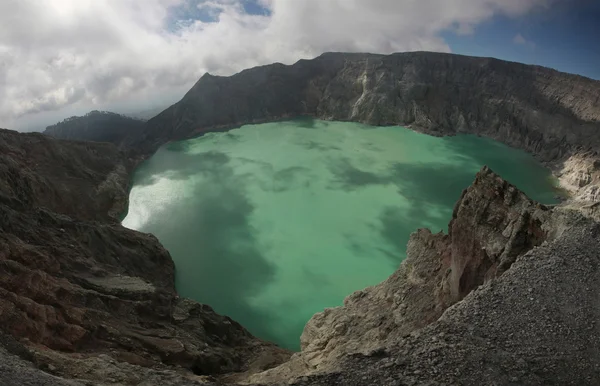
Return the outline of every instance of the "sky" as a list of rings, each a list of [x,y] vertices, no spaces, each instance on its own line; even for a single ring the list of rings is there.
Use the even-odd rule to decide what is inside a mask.
[[[329,51],[386,53],[423,50],[492,57],[546,66],[600,80],[600,0],[0,0],[0,127],[24,131],[38,130],[72,115],[81,115],[92,110],[105,110],[126,113],[138,112],[167,106],[177,101],[206,72],[217,75],[230,75],[248,67],[276,62],[291,64],[302,58],[312,58]]]

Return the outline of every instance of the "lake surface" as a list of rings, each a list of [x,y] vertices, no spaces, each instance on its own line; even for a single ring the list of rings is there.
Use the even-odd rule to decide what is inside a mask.
[[[300,119],[291,121],[246,126],[224,133],[211,133],[199,138],[165,145],[135,171],[128,213],[122,225],[155,234],[172,255],[176,265],[176,286],[181,295],[210,305],[218,312],[234,318],[256,335],[292,349],[299,349],[299,337],[306,322],[313,314],[326,308],[341,305],[344,297],[367,286],[377,284],[391,274],[405,257],[405,249],[410,232],[425,226],[436,232],[447,229],[453,206],[464,188],[470,185],[477,171],[485,164],[537,200],[553,204],[556,193],[550,173],[526,153],[487,139],[467,135],[439,138],[417,133],[401,127],[373,127],[360,124]]]

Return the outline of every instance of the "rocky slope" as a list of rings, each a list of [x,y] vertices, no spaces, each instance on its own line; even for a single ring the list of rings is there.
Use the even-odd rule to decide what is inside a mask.
[[[289,356],[287,352],[255,338],[236,322],[215,313],[211,308],[177,296],[174,287],[174,265],[168,253],[154,236],[123,228],[114,217],[124,209],[127,192],[127,173],[133,165],[114,145],[102,143],[70,142],[53,140],[41,134],[21,134],[2,129],[0,136],[0,322],[2,332],[16,339],[16,353],[35,362],[38,367],[66,377],[118,384],[133,384],[152,375],[149,369],[180,368],[187,377],[264,368],[279,363]]]
[[[134,160],[127,157],[113,145],[106,143],[56,141],[40,134],[21,134],[12,131],[0,129],[0,198],[3,203],[17,210],[24,210],[28,208],[43,207],[51,211],[86,220],[107,220],[114,219],[126,209],[128,179],[134,165]]]
[[[442,384],[458,383],[469,384],[509,384],[513,377],[527,384],[593,384],[600,381],[600,327],[596,325],[600,310],[593,306],[600,299],[597,249],[600,245],[595,239],[600,227],[577,212],[558,208],[554,210],[536,203],[485,167],[456,204],[447,234],[433,234],[424,228],[412,234],[407,249],[407,258],[390,278],[378,285],[353,294],[346,299],[343,306],[316,314],[307,324],[301,337],[302,351],[285,364],[252,377],[252,381],[281,382],[316,373],[339,373],[343,375],[314,377],[311,382],[326,378],[333,384],[384,384],[372,380],[415,380],[422,382],[437,380]],[[481,361],[489,365],[489,373],[476,371]],[[363,364],[359,359],[365,355],[370,358]],[[463,357],[474,358],[465,365]],[[522,373],[535,369],[536,375]],[[520,267],[513,273],[516,260]]]
[[[585,218],[575,211],[559,209],[552,211],[549,226],[552,230],[543,244],[519,256],[510,268],[499,277],[469,294],[460,302],[446,310],[437,321],[398,340],[391,340],[374,351],[346,356],[338,362],[336,371],[295,379],[293,385],[570,385],[600,385],[600,330],[599,321],[600,277],[598,251],[600,247],[600,229],[597,223]]]
[[[143,129],[145,123],[144,120],[133,118],[110,112],[102,111],[92,111],[83,116],[73,116],[53,125],[47,127],[43,133],[60,139],[79,140],[119,143],[126,137],[132,135],[138,135]]]
[[[564,188],[579,196],[581,188],[589,185],[595,192],[584,192],[580,199],[598,198],[598,168],[581,165],[573,169],[582,160],[570,158],[588,150],[596,153],[600,148],[600,82],[546,68],[492,59],[428,52],[414,52],[388,55],[328,53],[312,60],[302,60],[291,66],[276,64],[248,69],[230,77],[204,75],[180,101],[149,121],[143,133],[126,140],[136,148],[150,153],[167,141],[195,136],[207,131],[220,130],[247,123],[268,121],[301,115],[307,115],[326,120],[355,121],[376,125],[403,125],[435,135],[450,135],[458,133],[471,133],[486,136],[535,154],[543,161],[550,162],[558,175],[564,175]],[[599,157],[592,154],[592,163]]]

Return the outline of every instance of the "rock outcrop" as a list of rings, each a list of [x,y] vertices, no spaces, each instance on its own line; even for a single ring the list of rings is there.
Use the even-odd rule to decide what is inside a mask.
[[[286,351],[253,337],[235,321],[215,313],[211,308],[177,296],[174,286],[174,266],[170,256],[154,236],[133,231],[120,226],[115,216],[124,209],[127,192],[127,172],[133,164],[112,144],[56,141],[41,134],[24,134],[3,130],[0,134],[0,297],[0,324],[2,331],[16,339],[24,353],[40,367],[52,373],[79,379],[118,384],[135,384],[146,377],[145,368],[179,368],[188,370],[188,375],[212,375],[235,371],[258,370],[280,363],[289,356]],[[126,371],[122,367],[128,364],[134,369]],[[105,379],[107,371],[111,373],[110,382]]]
[[[121,143],[125,137],[138,135],[143,129],[145,121],[110,112],[102,111],[92,111],[83,116],[73,116],[53,125],[48,126],[43,133],[60,139],[94,141],[101,142],[111,142],[117,144]]]
[[[41,134],[21,134],[12,131],[0,129],[0,202],[16,210],[39,207],[80,219],[106,221],[117,218],[127,207],[127,189],[134,162],[112,145],[107,143],[75,142],[66,142],[53,140]]]
[[[329,309],[315,315],[307,324],[301,337],[302,351],[284,365],[255,376],[253,380],[268,381],[288,380],[288,376],[306,375],[311,373],[337,370],[342,359],[352,354],[372,352],[434,322],[451,306],[464,298],[477,288],[494,280],[508,270],[517,258],[555,236],[556,230],[552,220],[551,209],[532,201],[515,187],[505,181],[485,167],[477,175],[473,184],[465,190],[456,205],[446,234],[432,234],[428,229],[421,229],[411,235],[408,245],[406,259],[395,273],[379,285],[358,291],[346,298],[343,307]]]
[[[552,211],[549,226],[552,230],[545,242],[518,257],[511,267],[491,282],[479,287],[453,306],[446,310],[438,320],[397,340],[391,340],[374,351],[346,356],[338,362],[336,371],[302,377],[291,381],[295,385],[433,385],[600,385],[600,334],[598,302],[600,298],[600,260],[597,253],[600,248],[600,225],[575,211],[558,208]]]

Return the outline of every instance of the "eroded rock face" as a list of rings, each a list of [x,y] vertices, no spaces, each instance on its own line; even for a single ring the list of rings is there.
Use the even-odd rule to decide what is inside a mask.
[[[233,320],[215,313],[211,308],[177,296],[174,287],[174,266],[170,256],[154,236],[123,228],[115,219],[119,203],[126,203],[126,171],[130,163],[113,145],[56,141],[42,135],[0,131],[0,247],[0,324],[2,331],[16,338],[38,365],[60,375],[101,382],[103,375],[86,364],[90,362],[111,368],[114,383],[135,382],[136,373],[144,374],[144,370],[123,372],[119,370],[123,363],[145,368],[179,366],[190,374],[205,375],[252,369],[256,371],[279,363],[288,356],[287,352],[255,338]]]
[[[34,207],[39,207],[80,219],[105,221],[114,220],[126,209],[129,175],[135,163],[113,145],[106,143],[78,142],[67,142],[57,141],[38,133],[21,134],[0,128],[0,201],[14,209],[21,210]]]
[[[436,321],[446,309],[461,300],[475,289],[493,280],[510,268],[517,258],[554,236],[549,208],[533,202],[515,187],[502,179],[486,167],[478,173],[472,185],[464,191],[455,207],[448,234],[432,234],[428,229],[421,229],[411,235],[407,250],[407,258],[393,275],[381,284],[354,293],[345,300],[343,307],[329,309],[317,314],[307,323],[301,338],[302,352],[293,356],[291,362],[256,376],[252,380],[279,382],[295,377],[316,372],[337,370],[343,358],[356,353],[368,353],[378,349]]]
[[[548,239],[548,208],[532,201],[526,195],[494,173],[485,166],[477,175],[472,186],[465,190],[455,207],[449,226],[448,239],[451,258],[449,275],[447,281],[451,295],[450,303],[453,303],[463,298],[475,288],[500,275],[512,265],[516,258]]]
[[[567,191],[572,195],[573,201],[586,202],[596,202],[600,201],[600,157],[596,151],[578,152],[567,159],[557,168],[556,173],[559,177],[561,187]]]

